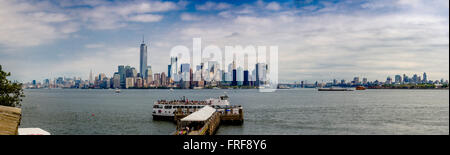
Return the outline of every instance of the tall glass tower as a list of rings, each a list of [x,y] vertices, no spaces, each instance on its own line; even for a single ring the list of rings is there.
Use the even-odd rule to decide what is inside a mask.
[[[145,71],[147,67],[147,46],[144,41],[144,37],[143,36],[142,44],[140,46],[140,74],[142,78],[145,78]]]

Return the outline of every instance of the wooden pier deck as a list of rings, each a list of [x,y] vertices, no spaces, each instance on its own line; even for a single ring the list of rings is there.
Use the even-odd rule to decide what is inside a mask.
[[[185,113],[179,112],[175,113],[175,117],[174,118],[177,123],[177,130],[173,135],[214,135],[221,124],[229,124],[240,125],[244,122],[243,116],[243,112],[241,108],[238,113],[233,113],[232,109],[228,111],[226,110],[222,111],[218,111],[215,109],[210,107],[206,107],[192,113],[188,111],[189,115],[183,114]],[[209,113],[203,111],[210,111]],[[204,118],[198,118],[202,116]]]
[[[220,115],[220,119],[221,123],[226,124],[231,124],[238,125],[243,124],[244,120],[244,114],[242,109],[241,108],[237,114],[233,112],[233,108],[232,110],[231,108],[229,112],[226,112],[226,110],[218,112]],[[198,110],[191,110],[190,112],[189,108],[186,113],[182,112],[181,110],[177,110],[175,113],[174,118],[173,117],[174,122],[178,122],[181,119],[191,114]]]

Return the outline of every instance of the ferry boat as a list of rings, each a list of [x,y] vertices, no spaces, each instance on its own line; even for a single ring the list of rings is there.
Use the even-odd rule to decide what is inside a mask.
[[[230,105],[227,94],[216,98],[212,98],[200,101],[189,100],[185,97],[179,100],[174,100],[170,101],[164,100],[159,100],[155,102],[153,106],[152,115],[154,120],[175,120],[176,113],[183,113],[184,115],[188,115],[206,106],[209,106],[216,109],[218,112],[230,114],[230,113],[235,114],[239,114],[239,111],[242,111],[242,106],[238,105]]]
[[[356,90],[364,90],[367,89],[363,86],[358,86],[357,85]]]

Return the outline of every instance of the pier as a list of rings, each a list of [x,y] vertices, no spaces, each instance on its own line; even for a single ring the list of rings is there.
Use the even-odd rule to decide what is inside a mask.
[[[234,105],[236,106],[228,106],[219,108],[215,108],[218,110],[215,110],[219,113],[221,122],[225,124],[233,124],[238,125],[243,124],[244,120],[244,118],[243,109],[239,108],[242,106],[238,105]],[[202,108],[190,108],[184,109],[178,108],[175,112],[173,119],[175,123],[176,122],[197,111]]]
[[[241,108],[238,112],[231,110],[234,108],[224,109],[216,109],[209,106],[206,106],[186,116],[186,113],[182,111],[177,111],[174,118],[177,123],[177,127],[176,131],[173,135],[214,135],[221,124],[239,124],[239,125],[243,123],[243,112]],[[191,113],[188,110],[187,113]]]

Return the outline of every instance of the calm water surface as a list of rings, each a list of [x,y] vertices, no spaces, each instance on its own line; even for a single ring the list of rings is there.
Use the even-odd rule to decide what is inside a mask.
[[[147,134],[164,135],[169,134],[175,130],[175,124],[170,122],[153,121],[151,114],[153,102],[159,99],[178,99],[183,96],[192,99],[201,100],[222,95],[226,92],[230,98],[231,104],[239,104],[244,106],[245,123],[241,126],[221,126],[217,133],[222,135],[273,134],[299,134],[303,135],[318,134],[449,134],[449,90],[371,90],[347,92],[319,92],[314,89],[297,89],[279,90],[274,93],[261,93],[256,90],[176,90],[172,92],[165,90],[123,90],[118,94],[111,90],[48,89],[40,89],[38,90],[25,90],[26,97],[22,105],[23,117],[20,127],[38,127],[57,135],[74,134]]]

